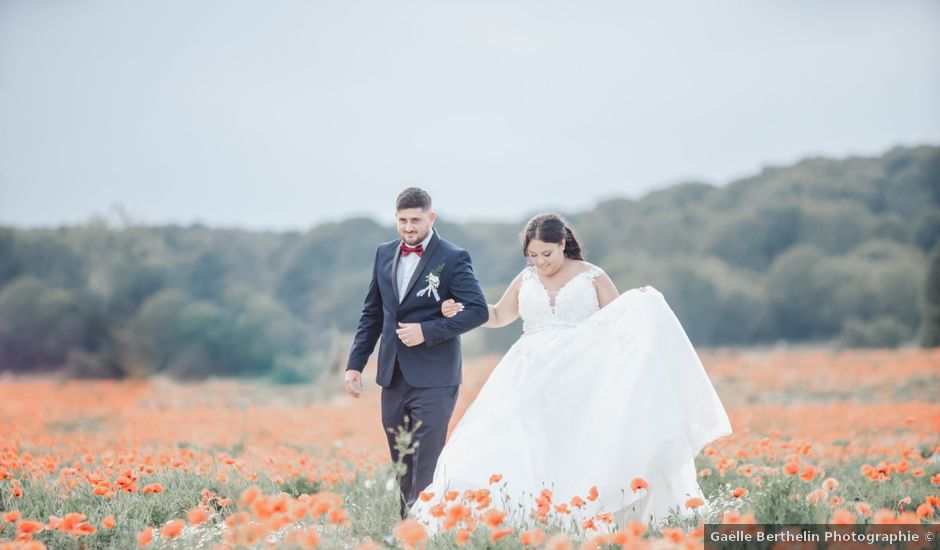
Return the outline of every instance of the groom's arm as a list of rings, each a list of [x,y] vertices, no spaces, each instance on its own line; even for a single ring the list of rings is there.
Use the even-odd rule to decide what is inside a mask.
[[[478,281],[473,272],[470,256],[466,250],[459,250],[457,257],[457,262],[453,269],[449,287],[451,296],[457,301],[463,303],[465,308],[459,315],[449,318],[440,318],[420,323],[426,344],[432,346],[443,341],[457,336],[481,325],[487,321],[489,313],[486,300]]]
[[[346,369],[362,372],[382,332],[383,318],[383,309],[381,296],[378,286],[377,276],[379,249],[376,253],[373,269],[372,279],[365,299],[361,316],[351,349]]]

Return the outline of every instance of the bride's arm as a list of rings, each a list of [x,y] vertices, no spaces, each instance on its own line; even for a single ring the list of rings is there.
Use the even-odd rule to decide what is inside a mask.
[[[489,320],[481,326],[491,328],[497,328],[506,326],[519,318],[518,301],[519,288],[521,284],[522,273],[520,273],[510,284],[496,305],[488,305],[489,313]]]
[[[606,273],[603,272],[594,279],[594,283],[598,298],[599,306],[601,309],[619,296],[619,292],[613,282]]]
[[[488,304],[489,319],[480,326],[490,328],[498,328],[503,327],[513,322],[519,317],[518,306],[518,298],[519,288],[521,284],[522,272],[512,281],[496,305]],[[455,302],[451,299],[442,302],[442,312],[445,317],[452,317],[459,314],[463,310],[463,305]]]

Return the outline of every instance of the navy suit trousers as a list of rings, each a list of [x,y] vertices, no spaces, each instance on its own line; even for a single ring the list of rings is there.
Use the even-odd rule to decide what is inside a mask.
[[[431,484],[438,459],[446,440],[448,425],[454,409],[459,389],[459,385],[424,388],[412,387],[406,382],[396,361],[391,384],[382,388],[381,403],[382,422],[385,430],[392,460],[398,462],[399,454],[395,447],[395,435],[401,425],[409,431],[414,430],[413,440],[419,443],[414,453],[402,458],[406,471],[400,482],[400,510],[402,519],[406,517],[407,511],[417,499],[420,492]]]

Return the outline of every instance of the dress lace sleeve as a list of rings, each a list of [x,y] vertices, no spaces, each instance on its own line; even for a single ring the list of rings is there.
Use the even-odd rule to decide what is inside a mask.
[[[586,271],[585,275],[589,278],[589,279],[593,281],[595,279],[599,276],[605,273],[600,267],[593,265]]]

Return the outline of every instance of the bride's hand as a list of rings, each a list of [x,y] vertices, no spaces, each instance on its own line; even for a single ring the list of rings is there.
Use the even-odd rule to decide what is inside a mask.
[[[455,302],[453,299],[449,299],[442,302],[441,307],[441,311],[444,316],[448,318],[452,317],[463,311],[464,307],[462,303]]]

